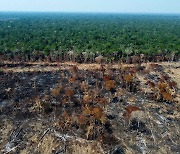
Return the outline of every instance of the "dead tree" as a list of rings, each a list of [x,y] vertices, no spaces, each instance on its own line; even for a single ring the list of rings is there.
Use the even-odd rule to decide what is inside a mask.
[[[95,60],[95,53],[91,52],[89,54],[90,61],[92,64]]]
[[[131,58],[129,57],[132,52],[133,51],[129,48],[128,47],[125,51],[126,55],[126,63],[131,63]]]
[[[70,61],[74,61],[74,52],[75,51],[71,50],[67,52],[69,62]]]
[[[104,62],[104,57],[101,55],[99,55],[99,56],[95,58],[95,62],[99,64],[102,64],[103,60]]]
[[[84,61],[84,63],[87,63],[89,55],[88,52],[82,52],[83,57]]]

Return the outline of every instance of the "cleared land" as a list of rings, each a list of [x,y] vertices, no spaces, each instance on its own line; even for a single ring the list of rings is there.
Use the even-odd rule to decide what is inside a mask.
[[[180,99],[179,91],[180,85],[180,63],[146,63],[139,65],[116,64],[112,65],[87,64],[67,63],[26,63],[22,64],[8,62],[1,64],[0,79],[0,147],[1,153],[23,153],[21,154],[34,153],[48,154],[55,153],[82,153],[93,154],[110,153],[123,153],[132,154],[141,153],[176,154],[179,152],[180,124]]]

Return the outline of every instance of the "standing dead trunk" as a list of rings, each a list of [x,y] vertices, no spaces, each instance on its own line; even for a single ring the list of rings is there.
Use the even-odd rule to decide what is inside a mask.
[[[89,57],[88,52],[82,52],[83,57],[84,61],[84,63],[87,63],[88,59],[88,55]]]
[[[74,51],[72,50],[67,53],[68,55],[68,59],[69,61],[73,61],[74,59]]]
[[[92,64],[95,60],[95,54],[92,52],[90,52],[89,59],[90,57],[90,61]]]
[[[101,55],[99,55],[99,56],[95,58],[95,60],[98,64],[102,64],[102,63],[104,59],[105,58]]]

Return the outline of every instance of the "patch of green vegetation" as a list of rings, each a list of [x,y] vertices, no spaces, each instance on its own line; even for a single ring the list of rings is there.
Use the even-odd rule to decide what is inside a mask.
[[[71,50],[73,50],[78,53],[85,52],[100,52],[106,55],[116,52],[123,54],[130,49],[135,54],[144,53],[149,55],[159,52],[164,52],[168,53],[176,51],[180,52],[180,17],[177,15],[132,15],[110,14],[73,14],[39,13],[0,13],[0,52],[5,52],[8,54],[16,52],[24,54],[32,54],[33,51],[43,51],[45,55],[49,55],[52,51],[65,52]]]

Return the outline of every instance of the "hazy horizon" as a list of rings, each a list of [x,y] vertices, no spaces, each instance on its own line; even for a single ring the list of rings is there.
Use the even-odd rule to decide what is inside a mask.
[[[111,0],[113,1],[105,0],[97,0],[99,1],[93,0],[72,0],[70,1],[64,0],[58,1],[60,0],[33,0],[29,1],[23,0],[0,0],[0,12],[36,12],[61,13],[107,13],[128,14],[180,14],[180,1],[178,0],[172,0],[174,1],[166,0],[138,0],[134,1],[130,0]]]
[[[107,14],[111,15],[109,14],[116,15],[180,15],[180,11],[179,13],[159,13],[151,12],[153,13],[147,12],[79,12],[81,11],[77,12],[73,12],[67,11],[68,12],[62,11],[0,11],[0,13],[28,13],[26,14],[31,13],[33,13],[46,14],[46,13],[51,14],[105,14],[109,15]]]

